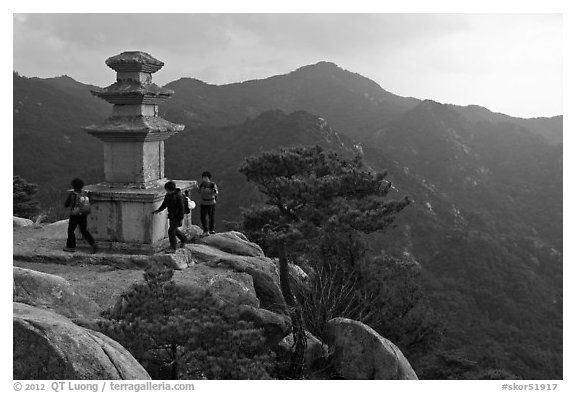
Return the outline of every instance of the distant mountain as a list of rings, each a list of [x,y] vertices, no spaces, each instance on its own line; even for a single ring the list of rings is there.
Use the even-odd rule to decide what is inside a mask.
[[[83,84],[66,75],[61,75],[63,76],[42,79],[35,77],[29,78],[30,81],[44,83],[50,86],[73,96],[85,104],[89,104],[96,105],[95,110],[108,112],[110,109],[110,105],[104,101],[91,95],[86,95],[86,90],[98,89],[99,87],[92,85]]]
[[[111,112],[111,105],[91,95],[89,91],[91,86],[84,85],[68,77],[51,78],[46,80],[37,78],[26,78],[13,73],[13,113],[14,129],[13,134],[14,172],[28,180],[39,184],[39,196],[42,201],[53,200],[58,193],[67,188],[73,176],[81,176],[89,182],[103,179],[102,148],[98,141],[84,132],[81,127],[101,120]]]
[[[419,103],[418,99],[401,97],[386,91],[373,81],[360,75],[342,69],[333,63],[321,62],[314,65],[302,67],[288,74],[276,76],[261,80],[256,80],[219,86],[209,85],[194,79],[185,78],[169,83],[166,87],[174,90],[177,94],[163,106],[164,115],[168,118],[191,126],[206,125],[224,125],[237,124],[268,110],[281,109],[287,113],[302,110],[330,119],[331,124],[345,134],[352,137],[362,137],[364,132],[369,131],[378,125],[398,116]]]
[[[482,370],[502,369],[526,379],[562,379],[562,146],[557,143],[562,134],[562,116],[549,119],[520,119],[493,113],[481,107],[461,107],[396,96],[366,78],[325,62],[298,69],[287,75],[217,87],[187,77],[166,85],[175,91],[174,97],[160,108],[167,120],[187,125],[185,131],[166,141],[166,173],[170,178],[197,179],[203,170],[210,169],[222,192],[217,211],[217,226],[239,219],[240,207],[263,200],[253,185],[247,183],[237,168],[246,156],[281,146],[317,144],[350,155],[360,152],[373,169],[387,169],[397,197],[407,195],[415,202],[399,216],[396,229],[371,238],[373,249],[412,255],[422,264],[425,287],[433,305],[446,326],[445,342],[428,369],[418,369],[430,378],[472,378],[480,376],[470,371],[471,364]],[[82,176],[89,183],[103,180],[102,143],[84,132],[80,127],[99,122],[110,114],[111,106],[89,94],[90,87],[66,77],[48,79],[24,78],[14,74],[14,173],[40,185],[40,198],[45,207],[58,204],[72,176]]]
[[[477,192],[488,193],[516,194],[523,192],[534,197],[533,204],[542,199],[542,193],[538,190],[550,190],[546,186],[553,182],[553,190],[561,192],[562,157],[561,146],[550,145],[542,138],[511,122],[471,121],[452,106],[440,104],[427,100],[403,115],[400,119],[389,123],[373,134],[370,144],[379,148],[389,157],[399,160],[409,168],[417,168],[422,175],[445,191],[449,197],[464,200],[476,199]]]
[[[562,143],[563,139],[563,116],[556,116],[549,118],[540,117],[538,118],[518,118],[499,113],[493,112],[483,107],[475,105],[464,106],[448,105],[461,114],[469,120],[473,122],[487,121],[493,123],[501,123],[508,122],[527,129],[533,133],[541,136],[550,143],[557,145]]]

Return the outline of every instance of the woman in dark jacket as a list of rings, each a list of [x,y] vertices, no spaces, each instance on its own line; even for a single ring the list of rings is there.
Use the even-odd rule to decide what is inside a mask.
[[[176,188],[176,184],[172,181],[168,181],[164,187],[166,189],[167,193],[162,204],[158,209],[153,211],[153,214],[157,214],[167,208],[168,212],[169,225],[168,234],[171,247],[166,253],[175,253],[177,243],[176,238],[180,239],[180,247],[183,247],[187,240],[186,236],[178,229],[182,224],[184,216],[184,199],[179,188]]]

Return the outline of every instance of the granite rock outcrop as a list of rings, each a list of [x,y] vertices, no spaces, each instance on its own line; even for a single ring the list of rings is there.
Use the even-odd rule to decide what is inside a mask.
[[[96,380],[100,379],[111,380],[145,380],[150,378],[147,372],[133,357],[128,351],[115,341],[98,332],[78,326],[67,318],[52,311],[20,303],[13,302],[13,379],[20,379]]]
[[[344,379],[392,380],[419,379],[410,364],[398,347],[394,344],[380,335],[370,327],[358,321],[345,318],[334,318],[328,321],[329,346],[332,352],[332,362],[336,369]]]

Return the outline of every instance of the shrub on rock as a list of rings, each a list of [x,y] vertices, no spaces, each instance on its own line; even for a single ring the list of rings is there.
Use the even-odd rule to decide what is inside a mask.
[[[38,184],[30,183],[19,176],[13,176],[13,215],[20,217],[31,218],[39,213],[39,202],[33,199],[38,190]]]
[[[194,290],[176,285],[172,280],[173,271],[162,267],[152,266],[144,273],[145,283],[134,286],[129,292],[123,295],[123,304],[108,314],[109,321],[101,324],[102,330],[126,346],[142,363],[155,378],[188,379],[262,379],[269,378],[268,372],[270,357],[262,332],[254,327],[252,323],[240,320],[236,304],[232,307],[221,307],[219,302],[205,290]]]

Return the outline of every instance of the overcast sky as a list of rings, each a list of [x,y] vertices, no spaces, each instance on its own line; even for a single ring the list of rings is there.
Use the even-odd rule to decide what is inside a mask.
[[[181,77],[190,77],[214,84],[223,84],[261,78],[287,73],[301,66],[329,60],[348,70],[359,73],[373,80],[392,93],[459,105],[478,104],[494,111],[521,117],[555,116],[562,113],[562,16],[558,14],[13,14],[13,69],[23,75],[45,77],[68,75],[81,82],[104,86],[114,83],[115,73],[104,64],[106,58],[128,50],[142,50],[164,62],[166,66],[154,75],[155,83],[162,85]]]

